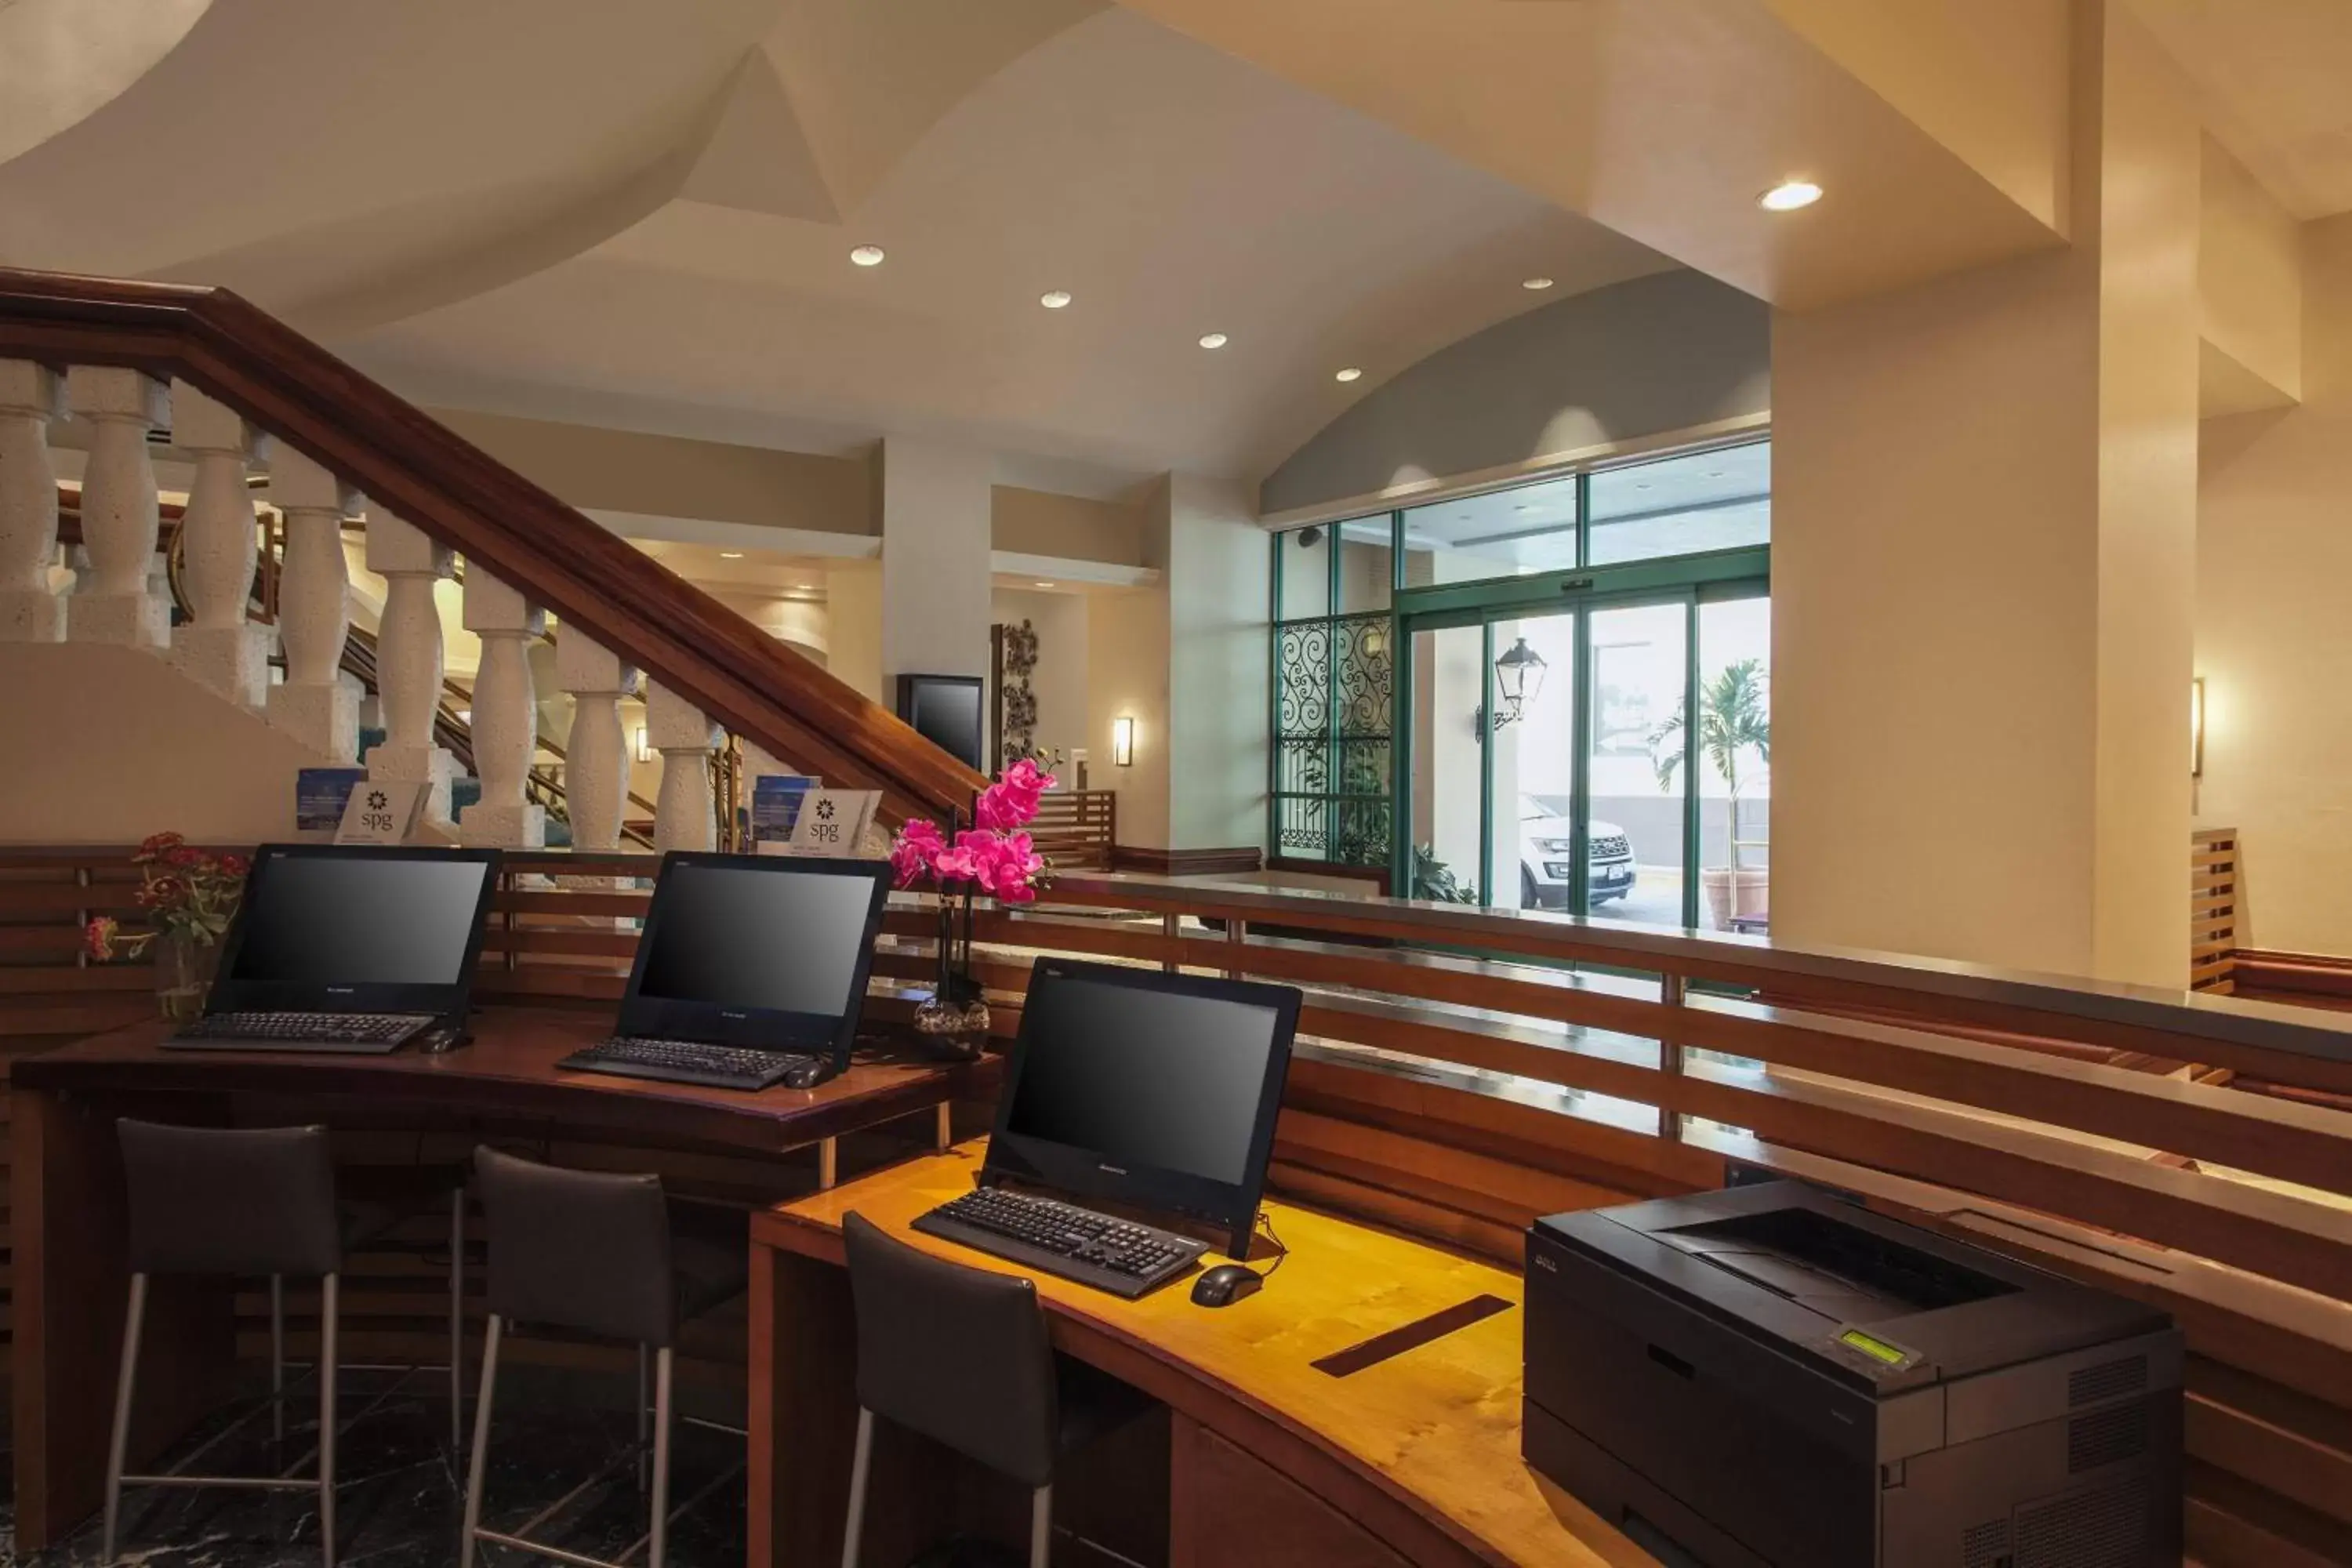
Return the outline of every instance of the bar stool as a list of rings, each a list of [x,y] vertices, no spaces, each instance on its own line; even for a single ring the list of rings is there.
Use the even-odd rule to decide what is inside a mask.
[[[461,1568],[472,1568],[479,1540],[590,1568],[616,1568],[646,1546],[648,1568],[664,1568],[667,1531],[675,1336],[677,1324],[742,1292],[749,1281],[748,1238],[739,1231],[731,1246],[674,1218],[658,1176],[576,1171],[539,1164],[483,1147],[476,1151],[478,1185],[489,1232],[488,1310],[461,1537]],[[634,1453],[601,1469],[509,1534],[480,1527],[497,1363],[507,1325],[519,1321],[635,1342],[639,1349],[638,1444]],[[528,1533],[634,1457],[642,1487],[648,1424],[645,1389],[648,1350],[652,1351],[651,1490],[649,1530],[612,1564],[530,1539]],[[681,1514],[730,1477],[723,1475],[677,1510]]]
[[[184,1127],[122,1119],[117,1122],[126,1180],[131,1280],[105,1484],[102,1563],[114,1563],[123,1486],[217,1486],[317,1491],[323,1563],[331,1568],[334,1559],[340,1276],[346,1253],[385,1234],[415,1211],[399,1204],[340,1202],[327,1131],[320,1126],[250,1130]],[[267,1276],[270,1281],[272,1361],[270,1407],[278,1437],[284,1437],[284,1279],[317,1275],[322,1281],[317,1472],[309,1479],[293,1474],[311,1457],[307,1452],[277,1477],[197,1476],[177,1469],[158,1475],[124,1474],[149,1280],[155,1275]],[[242,1417],[181,1462],[189,1465],[244,1423]],[[451,1358],[459,1349],[453,1322]]]
[[[858,1568],[876,1416],[887,1417],[1032,1489],[1029,1568],[1046,1568],[1050,1551],[1053,1480],[1058,1458],[1149,1409],[1148,1396],[1091,1367],[1055,1354],[1032,1280],[951,1263],[900,1242],[855,1212],[845,1216],[843,1231],[856,1328],[856,1389],[860,1407],[841,1568]]]

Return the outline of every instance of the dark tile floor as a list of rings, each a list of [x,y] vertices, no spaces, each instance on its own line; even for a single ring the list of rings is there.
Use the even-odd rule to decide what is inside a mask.
[[[442,1568],[456,1562],[464,1472],[448,1452],[447,1407],[436,1373],[417,1373],[345,1434],[340,1459],[338,1562],[352,1568]],[[511,1531],[629,1447],[634,1431],[625,1392],[591,1403],[607,1391],[577,1375],[520,1367],[501,1373],[483,1519],[486,1527]],[[136,1568],[305,1568],[319,1562],[315,1502],[310,1494],[148,1488],[125,1492],[121,1561]],[[675,1568],[739,1568],[744,1560],[742,1442],[731,1435],[680,1424],[674,1447],[672,1505],[719,1484],[671,1528],[668,1556]],[[610,1560],[644,1532],[645,1513],[632,1471],[625,1468],[537,1533],[571,1551]],[[315,1436],[315,1404],[299,1393],[289,1412],[287,1445],[275,1466],[266,1414],[204,1456],[202,1468],[223,1473],[265,1473],[299,1458]],[[0,1501],[0,1568],[84,1568],[100,1561],[100,1525],[94,1518],[60,1549],[18,1557],[5,1504]],[[347,1371],[340,1391],[346,1420],[393,1384],[391,1373]],[[477,1560],[485,1568],[546,1561],[486,1544]],[[193,1446],[227,1424],[226,1418],[191,1436]]]

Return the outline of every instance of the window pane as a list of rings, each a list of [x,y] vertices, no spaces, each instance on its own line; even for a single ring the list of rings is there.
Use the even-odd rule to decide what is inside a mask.
[[[1334,694],[1339,741],[1331,858],[1351,864],[1386,867],[1391,857],[1391,732],[1393,689],[1393,654],[1390,619],[1385,614],[1339,620],[1333,624],[1337,677]]]
[[[1591,563],[1595,565],[1767,543],[1770,536],[1769,443],[1758,443],[1595,472],[1591,479]]]
[[[1495,623],[1494,712],[1489,721],[1496,865],[1491,904],[1499,908],[1569,910],[1573,869],[1572,826],[1575,616],[1566,614]]]
[[[1475,903],[1484,886],[1481,806],[1483,751],[1478,742],[1477,713],[1484,698],[1481,627],[1470,626],[1415,633],[1412,668],[1413,686],[1410,701],[1412,789],[1412,898]]]
[[[1310,527],[1276,534],[1280,580],[1279,619],[1287,620],[1329,615],[1329,574],[1332,530],[1328,527]]]
[[[1684,922],[1685,790],[1681,719],[1686,668],[1687,607],[1678,603],[1593,611],[1590,634],[1591,665],[1588,909],[1591,914],[1679,927]]]
[[[1404,512],[1407,587],[1417,587],[1528,574],[1575,568],[1576,487],[1574,479],[1565,479],[1410,509]]]
[[[1391,527],[1386,516],[1339,524],[1340,574],[1340,614],[1352,614],[1387,610],[1391,603],[1392,582]]]
[[[1761,597],[1700,605],[1700,701],[1703,742],[1698,776],[1701,798],[1702,921],[1710,928],[1763,931],[1769,922],[1770,602]]]

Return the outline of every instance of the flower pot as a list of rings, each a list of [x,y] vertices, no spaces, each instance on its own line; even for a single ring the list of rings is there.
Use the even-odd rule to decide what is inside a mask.
[[[1727,868],[1703,869],[1699,876],[1712,929],[1729,930],[1732,918],[1763,916],[1769,912],[1769,870],[1743,868],[1738,872],[1736,889],[1733,872]]]
[[[183,932],[168,931],[157,940],[153,966],[159,1008],[166,1018],[183,1020],[201,1016],[219,954],[216,944],[201,943]]]

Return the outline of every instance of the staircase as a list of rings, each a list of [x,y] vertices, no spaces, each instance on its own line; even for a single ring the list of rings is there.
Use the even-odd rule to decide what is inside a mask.
[[[361,695],[374,691],[383,731],[364,754],[370,779],[428,784],[431,816],[470,842],[523,847],[567,838],[579,848],[721,847],[732,839],[735,761],[748,744],[841,787],[879,790],[884,821],[964,818],[983,780],[843,682],[255,307],[222,289],[0,269],[0,642],[122,644],[163,657],[218,699],[260,715],[326,763],[359,758]],[[435,584],[459,581],[465,626],[482,639],[480,671],[469,693],[447,686]],[[663,769],[656,801],[631,798],[619,701],[642,690]],[[355,526],[387,593],[375,631],[354,626],[343,538]],[[91,431],[83,486],[61,499],[48,452],[49,427],[70,409]],[[194,462],[194,479],[176,519],[160,504],[149,438],[160,430]],[[543,734],[530,647],[551,638],[558,685],[573,699],[568,734]],[[61,536],[87,551],[91,580],[63,597],[48,585]],[[265,538],[252,488],[257,471],[274,514]],[[155,582],[159,544],[169,543],[169,569]]]

